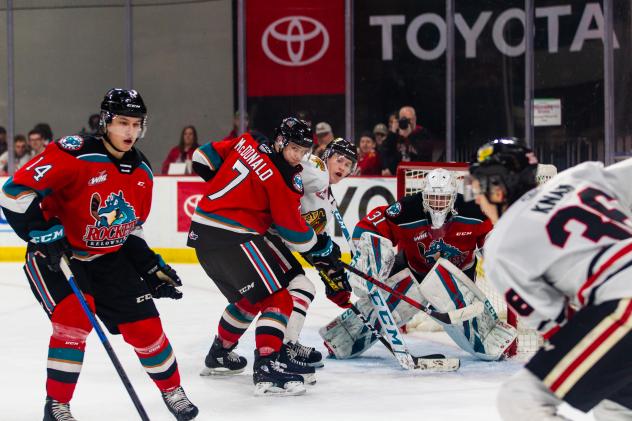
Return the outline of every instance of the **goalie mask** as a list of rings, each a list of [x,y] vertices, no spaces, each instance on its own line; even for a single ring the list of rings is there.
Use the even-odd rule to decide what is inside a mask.
[[[449,213],[455,213],[454,205],[457,193],[456,181],[452,173],[444,169],[440,168],[430,171],[425,178],[425,184],[422,193],[422,201],[424,211],[430,214],[433,228],[437,229],[442,227]]]

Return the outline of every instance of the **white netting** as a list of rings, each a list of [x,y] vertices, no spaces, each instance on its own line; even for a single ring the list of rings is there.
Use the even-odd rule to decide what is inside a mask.
[[[503,298],[491,285],[487,280],[482,269],[481,259],[477,263],[476,284],[487,296],[500,318],[518,329],[517,347],[509,351],[509,355],[525,356],[530,355],[537,351],[542,342],[541,336],[535,331],[521,326],[519,319],[513,313],[509,312]],[[411,195],[422,190],[426,174],[436,168],[444,168],[456,173],[458,192],[463,193],[463,179],[468,173],[468,163],[411,163],[399,167],[397,172],[398,186],[398,196]],[[406,326],[409,331],[435,331],[442,329],[424,313],[420,312]],[[536,176],[538,184],[542,184],[558,173],[555,166],[551,165],[539,164]]]

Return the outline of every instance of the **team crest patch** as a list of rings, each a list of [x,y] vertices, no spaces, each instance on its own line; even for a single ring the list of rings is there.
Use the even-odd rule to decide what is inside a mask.
[[[303,193],[303,185],[302,178],[299,172],[293,176],[292,183],[295,190],[301,193]]]
[[[103,202],[101,196],[96,192],[92,194],[90,204],[90,212],[95,221],[94,225],[87,226],[83,239],[88,247],[100,248],[116,246],[124,243],[128,236],[136,228],[136,217],[134,208],[125,200],[123,192],[119,191],[118,193],[110,193]]]
[[[58,144],[64,149],[73,151],[78,150],[82,147],[84,142],[82,137],[78,136],[68,136],[64,137],[58,141]]]
[[[309,160],[314,164],[316,168],[317,168],[324,172],[326,169],[324,162],[319,158],[316,156],[312,155]]]
[[[395,217],[400,214],[401,210],[401,204],[400,202],[396,202],[390,206],[386,209],[386,214],[391,217]]]
[[[321,208],[316,210],[308,212],[302,215],[305,220],[314,230],[318,234],[324,232],[327,221],[326,213],[324,209]]]

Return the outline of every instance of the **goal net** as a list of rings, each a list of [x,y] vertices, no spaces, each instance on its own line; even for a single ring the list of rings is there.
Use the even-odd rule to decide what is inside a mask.
[[[487,280],[482,269],[482,261],[479,256],[477,260],[476,281],[477,286],[484,292],[501,319],[517,328],[518,334],[516,345],[508,350],[507,355],[512,356],[527,356],[536,352],[542,343],[542,337],[534,330],[528,329],[521,325],[520,320],[507,306],[501,294],[496,291]],[[468,163],[442,163],[412,162],[400,164],[397,170],[397,190],[398,198],[419,192],[423,189],[426,174],[430,171],[437,168],[443,168],[453,172],[456,176],[459,193],[463,193],[464,179],[468,173]],[[406,325],[407,331],[426,331],[441,330],[440,326],[421,311]],[[555,166],[551,165],[539,164],[537,174],[537,182],[542,184],[558,173]]]

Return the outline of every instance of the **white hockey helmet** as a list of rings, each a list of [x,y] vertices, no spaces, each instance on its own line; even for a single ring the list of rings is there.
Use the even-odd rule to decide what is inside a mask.
[[[433,228],[440,228],[444,223],[449,212],[455,213],[454,206],[457,193],[456,179],[450,171],[442,168],[438,168],[431,171],[426,175],[424,187],[422,191],[422,195],[423,209],[430,214]]]

